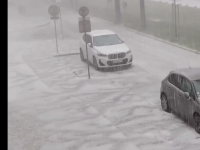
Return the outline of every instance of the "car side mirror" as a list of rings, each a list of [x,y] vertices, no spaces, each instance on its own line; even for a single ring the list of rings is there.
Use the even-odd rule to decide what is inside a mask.
[[[189,101],[190,97],[188,92],[185,92],[184,95],[186,98],[187,99],[188,99]]]
[[[92,47],[92,44],[90,43],[87,44],[88,47]]]

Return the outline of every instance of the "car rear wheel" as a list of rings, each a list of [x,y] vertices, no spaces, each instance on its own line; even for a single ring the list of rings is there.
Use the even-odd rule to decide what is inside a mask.
[[[82,49],[80,49],[80,55],[81,61],[85,61]]]
[[[95,70],[99,70],[97,62],[95,57],[93,57],[93,66]]]
[[[166,96],[164,95],[166,94],[162,94],[161,99],[161,106],[163,110],[169,113],[171,112],[171,110],[168,104],[168,101]]]
[[[197,114],[194,114],[195,127],[195,131],[199,134],[200,134],[200,115],[196,113]]]

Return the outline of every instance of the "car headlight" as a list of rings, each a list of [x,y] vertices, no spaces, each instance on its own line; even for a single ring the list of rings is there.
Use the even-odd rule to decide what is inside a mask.
[[[127,53],[126,51],[126,54],[130,54],[131,52],[131,51],[130,49]]]
[[[107,55],[97,52],[97,55],[101,57],[106,57]]]

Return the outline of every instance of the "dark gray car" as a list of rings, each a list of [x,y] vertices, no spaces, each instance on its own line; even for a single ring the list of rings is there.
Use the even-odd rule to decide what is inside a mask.
[[[173,112],[178,115],[180,116],[190,124],[194,126],[196,131],[200,134],[200,68],[195,68],[189,69],[191,68],[184,68],[186,69],[182,69],[171,71],[170,73],[162,82],[160,91],[161,105],[163,110],[167,112]]]

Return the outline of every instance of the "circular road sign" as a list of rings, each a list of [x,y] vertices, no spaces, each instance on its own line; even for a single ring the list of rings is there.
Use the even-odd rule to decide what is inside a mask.
[[[78,10],[80,16],[85,17],[89,14],[89,9],[85,6],[83,6],[79,8],[79,12]]]
[[[50,7],[49,5],[48,11],[51,16],[56,17],[58,14],[59,16],[60,10],[59,6],[55,5],[51,5]]]

